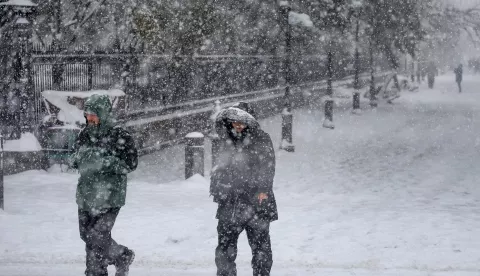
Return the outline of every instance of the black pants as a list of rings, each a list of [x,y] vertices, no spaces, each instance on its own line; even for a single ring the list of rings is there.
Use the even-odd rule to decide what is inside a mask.
[[[273,262],[269,230],[269,221],[262,220],[253,218],[244,225],[240,225],[226,220],[219,220],[217,228],[218,236],[218,244],[216,251],[215,261],[217,268],[217,276],[237,276],[237,271],[235,261],[237,254],[237,244],[239,236],[244,229],[246,230],[247,236],[252,252],[252,260],[253,276],[269,276]]]
[[[458,86],[459,90],[459,94],[460,93],[462,92],[461,81],[457,81]]]
[[[121,257],[127,248],[116,243],[111,236],[111,232],[120,209],[121,208],[111,208],[113,209],[108,209],[98,214],[94,214],[87,211],[79,210],[78,213],[80,234],[81,238],[86,244],[86,268],[85,275],[90,276],[108,276],[107,266],[114,264],[123,259]]]
[[[434,77],[428,77],[428,86],[431,90],[433,88],[435,79]]]

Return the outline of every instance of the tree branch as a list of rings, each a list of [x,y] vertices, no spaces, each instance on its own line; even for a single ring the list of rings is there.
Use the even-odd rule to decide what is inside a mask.
[[[68,22],[71,23],[66,26],[70,28],[68,29],[73,29],[73,34],[71,38],[69,40],[67,45],[65,46],[68,48],[73,44],[75,43],[78,38],[78,37],[80,30],[96,12],[100,6],[101,7],[106,1],[107,0],[101,0],[99,3],[98,1],[96,5],[93,5],[92,1],[90,1],[84,4],[84,8],[77,11],[72,21]],[[93,6],[91,11],[88,12],[88,11],[92,5]]]

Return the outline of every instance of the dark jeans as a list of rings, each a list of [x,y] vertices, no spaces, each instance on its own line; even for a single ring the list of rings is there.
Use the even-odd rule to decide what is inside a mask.
[[[459,90],[459,94],[460,93],[462,92],[461,81],[457,81],[458,86]]]
[[[111,232],[120,209],[121,208],[111,208],[113,209],[108,209],[98,214],[94,214],[83,210],[78,210],[79,226],[81,239],[86,243],[86,268],[85,275],[90,276],[108,276],[107,266],[113,264],[118,265],[118,262],[122,260],[121,256],[127,248],[116,243],[111,236]]]
[[[237,254],[237,244],[239,236],[244,229],[246,230],[247,236],[252,252],[252,260],[253,276],[269,276],[273,262],[269,230],[270,221],[253,218],[244,225],[237,224],[227,220],[219,220],[217,228],[218,236],[218,244],[216,251],[215,261],[217,268],[217,276],[237,276],[237,271],[235,261]]]
[[[433,88],[435,79],[434,77],[428,77],[428,86],[431,90]]]

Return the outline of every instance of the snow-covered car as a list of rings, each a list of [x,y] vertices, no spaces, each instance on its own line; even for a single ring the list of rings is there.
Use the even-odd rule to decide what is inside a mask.
[[[76,137],[85,124],[85,120],[83,108],[86,99],[92,95],[97,94],[108,95],[112,103],[114,115],[119,118],[123,117],[127,107],[125,93],[117,88],[110,90],[97,90],[76,92],[68,91],[57,91],[49,90],[42,92],[42,105],[41,110],[44,111],[42,120],[37,128],[36,135],[44,151],[47,155],[51,163],[56,163],[65,164],[68,157],[71,154]]]

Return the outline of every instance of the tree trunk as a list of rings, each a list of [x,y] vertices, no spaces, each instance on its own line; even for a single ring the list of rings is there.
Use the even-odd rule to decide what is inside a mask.
[[[127,98],[129,103],[133,103],[133,98],[137,99],[136,95],[137,91],[137,78],[139,67],[139,63],[136,51],[132,46],[129,50],[129,54],[126,61],[124,65],[123,73],[122,73],[125,92]]]
[[[401,87],[399,82],[398,80],[398,76],[396,72],[393,77],[395,87],[398,89],[398,93],[399,92],[401,91]]]
[[[397,88],[400,93],[401,89],[398,79],[397,73],[399,66],[399,64],[396,57],[391,48],[390,45],[384,44],[383,51],[387,58],[389,62],[391,67],[395,72],[394,76],[393,77],[395,87]]]
[[[333,80],[333,52],[329,51],[327,57],[328,55],[327,68],[327,88],[325,104],[325,109],[324,114],[325,118],[323,123],[323,127],[332,129],[334,128],[333,121],[333,107],[334,103],[333,98],[333,88],[332,84]]]
[[[328,56],[327,63],[327,96],[333,97],[333,88],[332,84],[333,80],[333,52],[331,51],[329,51],[327,55]]]
[[[373,42],[371,38],[369,48],[369,59],[370,75],[371,73],[370,80],[370,105],[371,107],[375,107],[378,105],[376,100],[377,94],[376,96],[375,77],[375,70],[373,54]]]
[[[416,60],[412,59],[411,70],[411,78],[412,84],[415,80],[415,61]]]
[[[62,26],[62,7],[61,0],[55,0],[53,3],[53,7],[54,25],[55,25],[53,34],[52,50],[56,53],[61,53],[64,47],[60,41],[59,35],[63,33]],[[57,58],[52,66],[52,82],[54,90],[61,90],[61,84],[63,80],[64,64],[62,64],[61,58]]]

